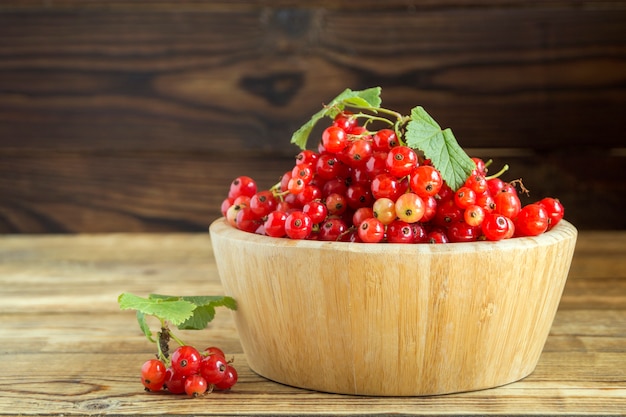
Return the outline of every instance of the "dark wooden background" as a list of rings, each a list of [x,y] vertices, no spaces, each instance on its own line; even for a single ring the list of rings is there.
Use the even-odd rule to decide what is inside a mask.
[[[566,217],[581,229],[624,229],[626,197],[626,1],[518,1],[412,0],[312,1],[196,1],[118,0],[97,2],[81,0],[33,1],[4,0],[0,4],[0,233],[51,233],[141,231],[204,231],[216,217],[231,180],[240,173],[252,176],[267,188],[291,165],[297,149],[288,144],[291,133],[325,102],[346,88],[383,87],[383,105],[404,112],[420,103],[445,127],[451,127],[461,144],[473,155],[495,159],[494,165],[511,164],[506,180],[522,177],[534,200],[549,194],[560,198],[566,206]]]

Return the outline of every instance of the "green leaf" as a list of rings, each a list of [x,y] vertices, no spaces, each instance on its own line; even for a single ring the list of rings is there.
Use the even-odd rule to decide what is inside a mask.
[[[439,125],[420,105],[411,110],[411,118],[407,125],[405,140],[408,147],[421,150],[424,154],[441,173],[442,177],[453,190],[459,189],[475,167],[475,163],[471,159],[459,145],[450,129],[442,130]]]
[[[148,298],[156,300],[170,300],[174,298],[186,301],[192,303],[195,307],[191,316],[181,323],[177,324],[178,329],[193,330],[200,330],[205,328],[215,315],[215,308],[222,306],[235,311],[237,307],[236,302],[232,297],[224,296],[188,296],[174,297],[165,295],[151,294]]]
[[[140,328],[142,331],[151,342],[156,343],[152,336],[152,332],[149,327],[145,318],[145,314],[142,312],[138,310],[136,313],[136,315]]]
[[[381,101],[380,95],[381,91],[381,87],[375,87],[364,90],[360,90],[354,91],[350,89],[346,89],[336,97],[327,105],[311,117],[312,118],[292,134],[291,143],[296,145],[301,149],[306,149],[306,144],[311,133],[318,121],[325,117],[333,118],[343,110],[346,105],[352,105],[357,107],[372,108],[380,107]]]
[[[163,299],[158,299],[144,298],[128,293],[123,293],[118,298],[120,309],[134,309],[144,314],[155,316],[168,321],[175,325],[178,325],[191,317],[196,306],[192,303],[175,297],[171,297]]]

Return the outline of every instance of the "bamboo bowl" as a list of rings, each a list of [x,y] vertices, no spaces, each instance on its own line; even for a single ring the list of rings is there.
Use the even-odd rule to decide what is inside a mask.
[[[252,370],[264,377],[291,386],[332,393],[386,396],[419,396],[478,390],[503,385],[526,377],[535,369],[556,313],[572,260],[577,234],[576,228],[563,220],[554,229],[538,237],[518,238],[503,241],[444,244],[373,244],[288,240],[257,235],[236,230],[222,218],[210,225],[210,234],[219,273],[226,293],[238,301],[238,310],[233,314],[244,352]]]

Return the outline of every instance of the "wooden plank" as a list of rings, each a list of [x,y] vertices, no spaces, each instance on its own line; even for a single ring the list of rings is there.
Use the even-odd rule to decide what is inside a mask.
[[[297,149],[290,146],[293,156],[279,157],[265,155],[164,152],[87,153],[77,152],[0,152],[0,232],[40,233],[45,232],[76,232],[205,231],[212,220],[220,216],[220,204],[227,194],[230,182],[239,175],[248,175],[257,180],[260,188],[268,188],[277,182],[285,171],[291,169]],[[526,153],[521,156],[514,150],[495,156],[492,170],[496,171],[506,163],[512,167],[502,178],[508,181],[521,177],[530,192],[530,197],[523,197],[524,204],[548,196],[558,197],[566,207],[566,217],[579,229],[600,229],[613,230],[626,228],[626,219],[623,215],[626,182],[625,157],[599,153],[591,158],[583,154],[566,152],[554,154]],[[493,153],[491,149],[476,149],[470,154],[487,158]]]
[[[389,398],[334,395],[298,389],[274,383],[255,374],[248,366],[239,344],[230,313],[220,311],[207,331],[185,332],[185,339],[193,344],[217,343],[233,354],[241,380],[232,392],[195,400],[167,395],[144,393],[138,380],[138,366],[152,354],[152,347],[139,330],[132,312],[119,312],[115,301],[117,294],[125,289],[139,293],[192,291],[196,293],[216,293],[220,290],[208,234],[139,234],[49,235],[36,236],[6,235],[0,239],[0,335],[7,358],[0,373],[0,415],[165,414],[190,415],[296,415],[331,414],[380,415],[392,413],[406,415],[478,414],[482,415],[577,414],[602,415],[621,414],[626,407],[625,343],[626,335],[625,283],[623,270],[613,279],[604,278],[616,271],[612,261],[624,250],[624,233],[582,231],[572,267],[576,274],[569,279],[547,343],[535,372],[522,381],[490,390],[434,397]],[[607,253],[607,260],[588,268],[585,263],[598,258]]]
[[[281,152],[283,141],[323,103],[348,86],[356,89],[382,84],[387,106],[406,112],[417,103],[426,106],[445,126],[452,126],[468,147],[523,146],[543,149],[561,146],[622,146],[624,94],[624,3],[595,7],[573,3],[550,8],[538,7],[443,7],[410,14],[403,7],[384,11],[368,9],[349,13],[330,9],[232,9],[168,13],[119,9],[105,10],[73,9],[0,12],[0,146],[47,149],[191,149],[195,150],[240,149]],[[377,31],[363,31],[363,27],[377,27]]]

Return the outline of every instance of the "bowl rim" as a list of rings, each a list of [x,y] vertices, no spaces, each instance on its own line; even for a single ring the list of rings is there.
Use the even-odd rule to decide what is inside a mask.
[[[538,236],[518,237],[496,241],[455,242],[443,244],[415,243],[374,243],[307,240],[297,240],[284,237],[273,237],[242,231],[230,225],[224,217],[220,217],[212,222],[209,227],[209,234],[221,236],[233,240],[264,246],[269,246],[287,248],[294,248],[323,249],[337,251],[353,251],[374,253],[404,251],[408,251],[412,253],[460,253],[518,249],[522,247],[548,246],[570,238],[576,238],[578,232],[575,226],[563,219],[553,228]]]

